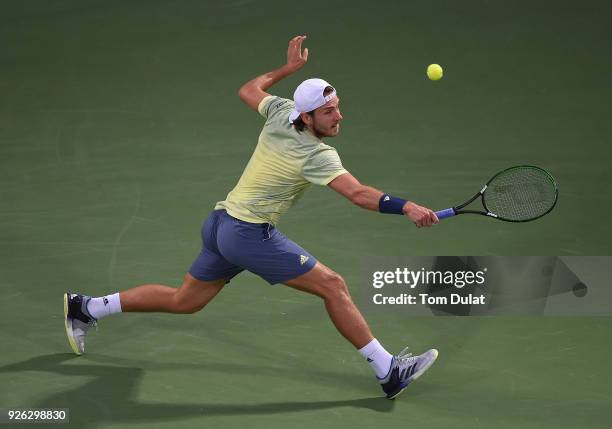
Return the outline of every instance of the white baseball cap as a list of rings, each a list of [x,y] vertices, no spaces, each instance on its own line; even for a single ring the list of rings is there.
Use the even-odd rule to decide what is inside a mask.
[[[293,124],[294,121],[299,117],[300,113],[310,112],[324,105],[336,96],[336,91],[329,83],[322,79],[316,78],[304,80],[297,88],[294,93],[294,97],[295,107],[289,116],[289,123]],[[323,94],[326,87],[332,87],[333,91],[325,96]]]

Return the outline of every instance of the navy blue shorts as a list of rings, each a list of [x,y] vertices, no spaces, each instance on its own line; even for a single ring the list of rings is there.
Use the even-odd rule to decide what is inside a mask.
[[[208,216],[202,228],[203,248],[189,270],[190,274],[195,278],[204,281],[223,279],[229,280],[245,269],[261,277],[271,284],[282,283],[306,273],[314,267],[316,260],[311,254],[292,241],[270,224],[259,224],[246,222],[232,217],[224,210],[215,210]]]

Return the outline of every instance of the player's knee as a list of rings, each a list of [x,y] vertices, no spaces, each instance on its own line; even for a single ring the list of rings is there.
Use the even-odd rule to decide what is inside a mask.
[[[337,300],[343,300],[349,298],[349,293],[347,285],[343,277],[333,271],[326,276],[325,281],[324,279],[325,284],[324,288],[326,292],[326,298]]]
[[[176,313],[187,314],[192,314],[197,312],[204,308],[205,303],[194,302],[183,299],[175,295],[174,303],[175,311]]]

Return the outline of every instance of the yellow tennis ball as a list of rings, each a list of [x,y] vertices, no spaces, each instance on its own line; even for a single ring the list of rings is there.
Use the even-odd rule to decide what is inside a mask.
[[[426,72],[429,79],[435,81],[440,80],[443,76],[443,71],[442,67],[438,64],[430,64],[427,68],[427,72]]]

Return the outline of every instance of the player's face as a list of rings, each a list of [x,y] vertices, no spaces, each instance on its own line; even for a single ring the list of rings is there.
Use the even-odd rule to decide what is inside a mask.
[[[343,118],[340,111],[339,106],[340,100],[336,96],[324,105],[315,110],[312,119],[312,127],[314,132],[319,138],[324,137],[334,137],[339,133],[340,127],[340,123]]]

